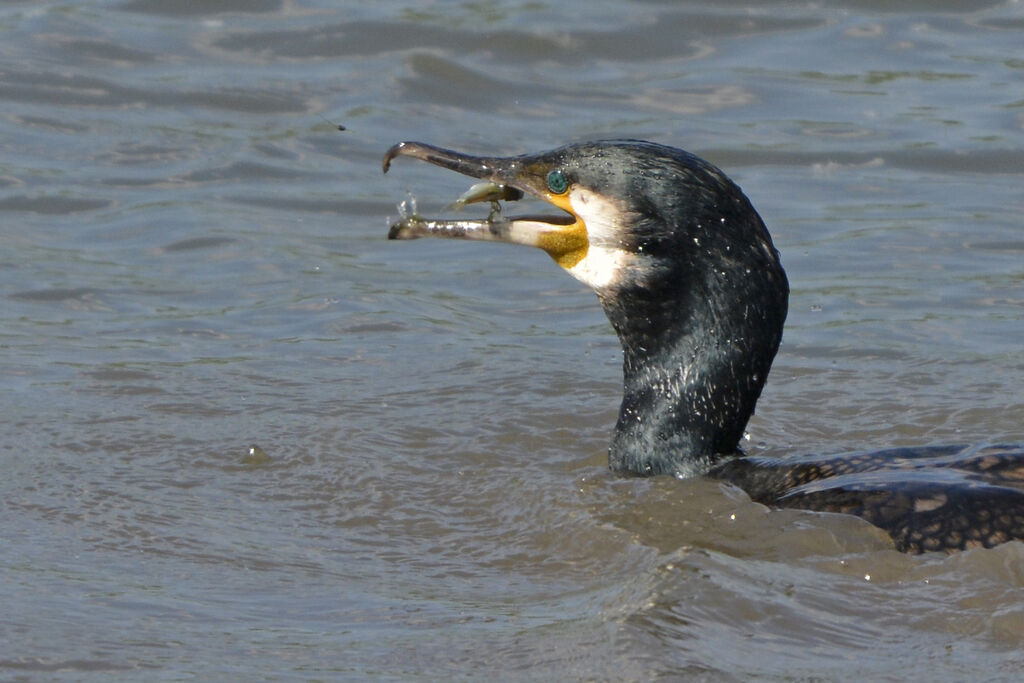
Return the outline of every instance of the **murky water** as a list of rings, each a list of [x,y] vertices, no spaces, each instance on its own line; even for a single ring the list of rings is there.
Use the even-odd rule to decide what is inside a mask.
[[[751,452],[827,452],[929,443],[1024,442],[1024,52],[1024,9],[1016,2],[850,4],[602,2],[468,3],[132,0],[69,2],[31,1],[0,6],[0,278],[1,468],[0,677],[16,679],[509,679],[905,680],[1019,680],[1024,673],[1024,544],[946,557],[896,554],[884,534],[855,518],[767,509],[716,482],[621,478],[605,471],[605,454],[620,396],[619,347],[593,296],[538,252],[484,244],[385,242],[387,218],[410,190],[426,212],[453,201],[467,180],[412,161],[380,175],[381,153],[398,139],[417,139],[479,153],[525,153],[593,137],[634,136],[686,147],[721,166],[742,185],[771,228],[794,289],[781,354],[749,430]],[[268,459],[246,457],[255,444]]]

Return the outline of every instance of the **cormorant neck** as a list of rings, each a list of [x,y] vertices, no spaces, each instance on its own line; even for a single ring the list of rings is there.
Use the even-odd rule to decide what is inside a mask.
[[[788,299],[788,283],[771,240],[759,217],[751,209],[749,230],[753,230],[757,239],[742,249],[700,246],[701,238],[694,240],[700,253],[660,261],[675,265],[652,280],[649,276],[599,294],[606,313],[618,335],[623,349],[624,395],[610,454],[610,468],[644,475],[666,473],[687,477],[703,472],[722,455],[735,454],[780,343]]]

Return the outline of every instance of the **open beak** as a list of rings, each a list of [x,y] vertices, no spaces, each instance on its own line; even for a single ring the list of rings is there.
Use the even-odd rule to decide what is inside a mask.
[[[400,142],[390,148],[383,158],[383,172],[388,172],[392,161],[399,156],[410,156],[485,181],[474,186],[455,202],[455,206],[484,201],[491,202],[492,209],[487,219],[471,220],[445,220],[424,218],[414,210],[391,225],[387,238],[405,240],[428,236],[506,242],[542,248],[563,267],[569,268],[585,256],[588,245],[586,226],[572,208],[568,192],[557,195],[548,190],[546,179],[553,163],[544,156],[488,157],[474,156],[418,142]],[[561,210],[557,215],[529,215],[509,217],[502,214],[499,202],[520,200],[526,194],[532,195]]]

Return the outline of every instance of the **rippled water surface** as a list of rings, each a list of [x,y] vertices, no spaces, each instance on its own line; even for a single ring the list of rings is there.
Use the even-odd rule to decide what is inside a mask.
[[[1019,680],[1024,673],[1024,543],[948,556],[905,556],[879,531],[855,518],[767,509],[715,481],[619,478],[604,468],[621,389],[618,345],[593,295],[538,252],[486,244],[385,241],[387,219],[410,190],[434,213],[468,187],[465,178],[404,159],[382,177],[381,153],[397,139],[417,139],[479,153],[514,154],[596,137],[629,136],[682,146],[718,164],[741,184],[772,230],[794,288],[785,339],[750,430],[749,451],[777,455],[923,444],[1024,441],[1024,8],[1017,2],[935,3],[408,2],[338,3],[313,0],[35,0],[0,4],[1,470],[0,679],[273,679],[810,680]]]

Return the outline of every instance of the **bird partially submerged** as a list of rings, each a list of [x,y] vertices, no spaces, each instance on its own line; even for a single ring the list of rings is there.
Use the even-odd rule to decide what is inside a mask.
[[[680,149],[630,139],[573,144],[540,154],[509,157],[473,156],[417,142],[399,142],[385,153],[383,171],[397,156],[411,156],[484,181],[461,198],[459,202],[492,201],[491,215],[484,219],[442,220],[407,214],[389,228],[391,240],[428,236],[508,242],[542,248],[567,272],[594,289],[623,347],[624,395],[609,455],[611,469],[643,475],[712,476],[740,485],[754,500],[773,505],[857,514],[889,532],[899,549],[914,552],[964,549],[1024,538],[1024,451],[1011,447],[905,449],[840,456],[773,459],[742,456],[739,443],[779,347],[788,304],[789,284],[766,226],[740,188],[713,165]],[[560,210],[552,214],[508,216],[494,204],[531,195]]]

